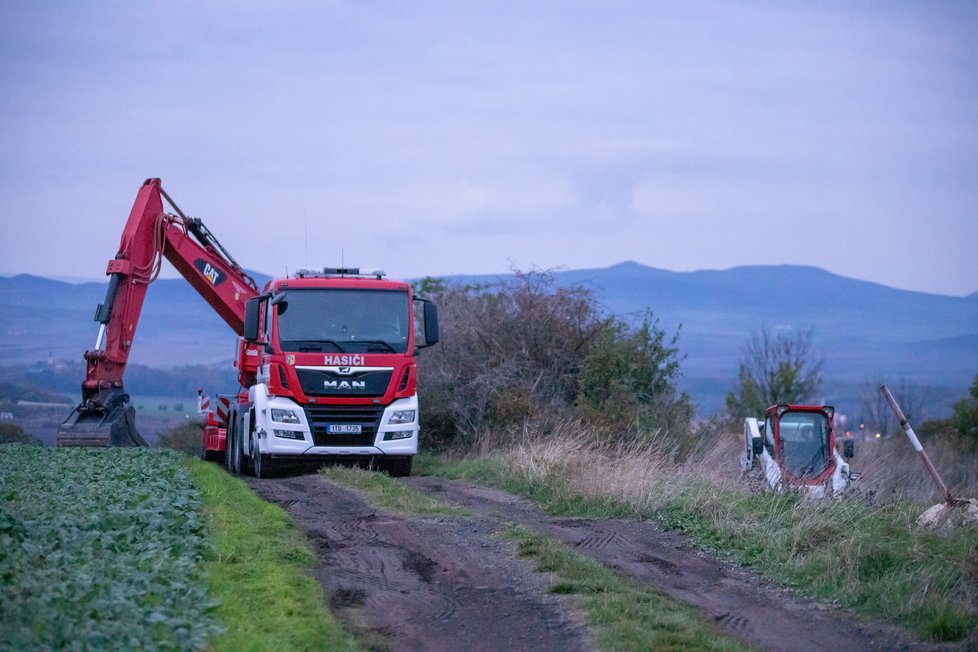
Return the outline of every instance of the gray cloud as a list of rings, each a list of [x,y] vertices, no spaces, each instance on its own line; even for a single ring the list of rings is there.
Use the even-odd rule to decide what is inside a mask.
[[[251,267],[281,274],[286,265],[335,261],[377,263],[402,276],[503,271],[511,264],[573,267],[610,265],[626,258],[675,270],[796,261],[899,287],[960,294],[978,290],[978,186],[977,10],[966,4],[841,5],[691,2],[673,6],[647,3],[293,3],[283,7],[182,3],[48,6],[25,2],[0,4],[0,70],[6,89],[0,100],[0,214],[6,237],[0,244],[0,271],[97,277],[112,254],[136,189],[145,176],[158,176],[185,210],[204,218],[237,258]]]

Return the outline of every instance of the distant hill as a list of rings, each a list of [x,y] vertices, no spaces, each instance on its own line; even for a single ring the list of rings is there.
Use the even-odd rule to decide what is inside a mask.
[[[968,297],[954,297],[901,290],[835,275],[819,268],[786,265],[741,267],[720,271],[670,272],[627,262],[606,269],[569,271],[556,274],[561,284],[580,283],[591,286],[613,313],[638,316],[648,307],[672,331],[682,323],[682,340],[689,355],[686,370],[736,373],[736,365],[730,365],[730,353],[739,354],[751,332],[763,326],[774,328],[812,329],[816,344],[826,356],[827,371],[847,380],[861,379],[868,373],[893,371],[908,377],[959,383],[969,381],[978,371],[978,303]]]
[[[104,300],[108,283],[68,283],[24,274],[11,277],[0,277],[0,308],[5,316],[0,332],[0,364],[33,362],[50,358],[72,360],[81,359],[86,350],[94,348],[98,330],[94,317],[97,305]],[[234,359],[235,335],[223,321],[183,279],[163,279],[154,282],[147,293],[131,358],[133,363],[159,367],[195,364],[209,364]],[[250,272],[261,288],[269,276]]]
[[[763,326],[773,329],[812,329],[817,348],[826,357],[826,401],[839,405],[852,400],[852,387],[879,379],[893,383],[904,379],[942,389],[941,409],[963,393],[978,371],[978,293],[962,298],[901,290],[839,276],[811,266],[749,266],[717,271],[673,272],[627,262],[607,268],[556,272],[558,285],[582,284],[592,290],[608,311],[636,320],[649,308],[670,334],[681,324],[680,348],[687,356],[683,364],[684,383],[703,412],[716,411],[736,377],[738,360],[751,332]],[[93,318],[97,304],[103,300],[106,286],[102,283],[73,284],[27,275],[0,278],[0,308],[5,316],[0,332],[0,365],[52,359],[80,360],[84,351],[93,347],[98,330]],[[229,362],[234,356],[234,336],[228,327],[182,279],[158,281],[149,289],[131,362],[158,367]],[[451,277],[467,281],[492,281],[500,276]],[[268,276],[254,274],[262,286]]]
[[[739,267],[726,270],[674,272],[626,262],[604,269],[571,270],[554,273],[557,284],[564,286],[579,284],[591,289],[609,311],[637,322],[648,308],[670,334],[682,325],[679,345],[687,357],[683,363],[684,383],[703,413],[721,409],[725,394],[734,385],[740,356],[751,333],[764,326],[770,329],[811,329],[818,352],[825,356],[825,402],[855,410],[854,388],[881,380],[892,384],[904,380],[934,389],[934,415],[948,412],[950,403],[962,396],[978,371],[978,294],[956,297],[901,290],[833,274],[819,268],[792,265]],[[455,281],[490,282],[502,276],[459,276]]]

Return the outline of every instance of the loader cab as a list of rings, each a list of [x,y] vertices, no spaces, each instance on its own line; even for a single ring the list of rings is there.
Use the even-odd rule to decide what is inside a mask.
[[[835,469],[834,451],[834,435],[832,426],[834,408],[827,406],[802,406],[781,404],[767,409],[765,435],[773,444],[774,458],[781,470],[783,477],[790,485],[818,485],[830,478]]]

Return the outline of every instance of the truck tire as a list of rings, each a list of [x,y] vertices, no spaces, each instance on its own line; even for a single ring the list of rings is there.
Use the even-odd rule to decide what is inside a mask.
[[[230,472],[234,475],[240,475],[242,472],[242,457],[240,441],[240,436],[237,428],[235,428],[229,444],[231,459]]]
[[[393,478],[400,477],[410,477],[412,469],[413,456],[390,456],[379,459],[379,466],[382,471],[386,471],[389,476]]]
[[[243,474],[254,475],[254,466],[253,459],[254,451],[257,451],[257,446],[253,446],[255,442],[255,435],[254,431],[255,423],[255,411],[253,407],[249,412],[248,419],[248,427],[241,432],[238,437],[240,443],[239,447],[241,450],[240,457],[241,461],[240,466],[240,472]],[[244,454],[246,449],[249,454]]]
[[[260,453],[259,448],[259,442],[256,436],[252,436],[252,469],[256,478],[260,479],[273,477],[275,472],[275,463],[269,455],[265,453]]]
[[[229,473],[233,473],[232,469],[233,463],[232,457],[233,445],[233,434],[235,430],[236,415],[236,411],[232,410],[229,415],[227,425],[225,445],[225,458],[224,456],[225,467]]]

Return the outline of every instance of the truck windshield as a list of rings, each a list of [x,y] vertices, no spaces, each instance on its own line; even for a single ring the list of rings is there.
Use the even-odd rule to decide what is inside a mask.
[[[283,351],[302,351],[403,353],[407,350],[410,318],[407,292],[400,291],[328,289],[299,289],[286,291],[283,297],[270,307],[277,314],[279,342]]]
[[[815,478],[828,468],[832,458],[829,448],[829,431],[827,418],[822,413],[806,412],[787,412],[780,417],[778,431],[780,443],[780,462],[783,468],[798,479]]]

